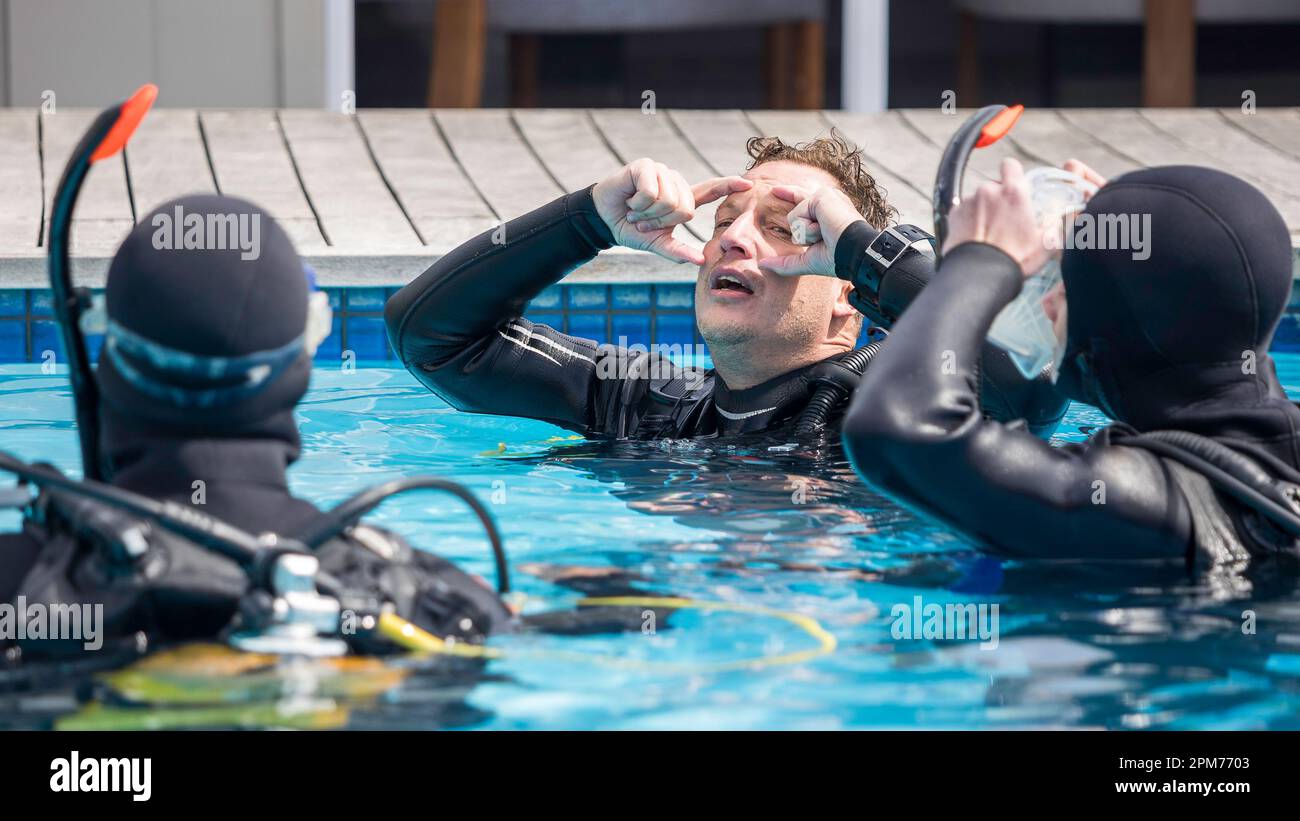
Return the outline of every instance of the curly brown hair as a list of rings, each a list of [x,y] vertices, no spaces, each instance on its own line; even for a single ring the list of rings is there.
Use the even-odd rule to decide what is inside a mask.
[[[881,230],[898,219],[898,210],[886,202],[886,192],[865,169],[861,150],[833,127],[827,136],[796,144],[787,143],[777,136],[762,136],[750,138],[746,146],[751,161],[746,170],[768,162],[783,160],[800,163],[824,170],[837,180],[841,188],[870,225]]]

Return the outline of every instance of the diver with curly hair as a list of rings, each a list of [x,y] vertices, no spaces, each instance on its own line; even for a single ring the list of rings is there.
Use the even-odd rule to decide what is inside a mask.
[[[390,340],[404,365],[431,390],[459,410],[542,419],[596,439],[649,439],[722,436],[788,429],[797,435],[837,428],[843,405],[877,347],[855,348],[866,320],[887,329],[930,278],[934,264],[930,235],[915,226],[892,225],[897,215],[866,168],[859,150],[834,132],[830,136],[793,146],[775,137],[754,137],[747,145],[751,161],[746,173],[689,184],[679,172],[649,159],[637,159],[593,186],[568,194],[505,225],[503,231],[484,232],[446,255],[389,300],[385,313]],[[528,302],[614,244],[653,252],[674,262],[698,266],[694,304],[698,329],[710,352],[714,368],[681,367],[657,353],[577,338],[522,317]],[[982,401],[992,419],[1026,419],[1031,430],[1044,436],[1053,430],[1068,404],[1047,382],[1023,379],[1001,352],[990,347],[984,357]],[[697,206],[719,201],[712,236],[701,250],[674,237],[674,228],[693,218]]]

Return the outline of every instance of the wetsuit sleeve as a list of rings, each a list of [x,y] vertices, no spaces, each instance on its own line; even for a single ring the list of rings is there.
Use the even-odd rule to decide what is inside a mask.
[[[589,435],[599,435],[612,416],[608,404],[636,400],[617,377],[617,367],[606,367],[622,350],[571,336],[521,317],[526,305],[542,291],[613,244],[613,237],[597,212],[589,188],[564,196],[497,229],[479,235],[450,252],[390,299],[384,310],[389,339],[403,364],[426,386],[458,410],[542,419]]]
[[[908,306],[912,303],[934,276],[934,259],[913,248],[906,249],[879,279],[866,252],[877,233],[864,221],[856,221],[844,231],[837,244],[835,254],[837,276],[854,284],[857,295],[855,304],[869,320],[889,330]],[[987,342],[982,349],[979,374],[980,407],[988,417],[1002,421],[1024,419],[1031,432],[1043,437],[1050,436],[1066,412],[1069,402],[1046,378],[1024,379],[1006,352]]]
[[[16,595],[21,584],[29,571],[35,564],[40,552],[41,544],[27,533],[19,532],[15,533],[0,534],[0,603],[12,602]]]
[[[879,277],[871,263],[868,250],[879,233],[864,220],[857,220],[844,230],[836,244],[835,259],[837,277],[853,283],[857,297],[857,306],[871,322],[888,329],[934,275],[934,260],[913,247],[907,248],[891,265],[883,277]]]
[[[1055,448],[1016,425],[985,419],[974,387],[982,344],[995,316],[1018,292],[1022,279],[1017,263],[994,246],[968,242],[948,253],[934,279],[898,322],[856,391],[843,427],[844,444],[859,475],[906,503],[929,512],[975,538],[1009,555],[1063,558],[1187,558],[1191,549],[1191,521],[1186,502],[1160,460],[1132,448],[1083,445]]]

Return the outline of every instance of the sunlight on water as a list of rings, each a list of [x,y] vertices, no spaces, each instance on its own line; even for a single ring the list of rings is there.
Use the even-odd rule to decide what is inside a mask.
[[[290,471],[294,491],[326,507],[371,483],[418,473],[440,474],[464,482],[492,504],[530,613],[569,610],[582,593],[544,580],[559,568],[582,567],[607,587],[803,613],[813,617],[839,640],[836,651],[806,663],[717,670],[724,663],[775,657],[813,646],[808,635],[785,620],[746,612],[678,611],[648,634],[636,618],[627,632],[577,636],[525,634],[494,641],[507,656],[484,667],[417,677],[379,705],[352,716],[353,727],[603,728],[1065,727],[1300,728],[1300,597],[1288,589],[1225,594],[1162,567],[1104,569],[1046,563],[1003,563],[981,557],[967,541],[886,501],[861,485],[834,446],[820,453],[778,442],[593,444],[545,423],[458,413],[427,392],[402,370],[362,367],[353,374],[320,369],[300,411],[305,457]],[[0,367],[0,436],[7,451],[76,472],[76,444],[66,377],[41,375],[36,366]],[[487,577],[493,574],[486,543],[472,517],[450,497],[416,494],[398,498],[378,510],[373,519]],[[920,595],[926,603],[998,604],[1001,630],[995,650],[976,641],[893,638],[891,609]],[[1092,408],[1075,406],[1056,440],[1080,441],[1107,421]],[[1283,355],[1278,368],[1289,389],[1300,387],[1300,362]],[[1257,614],[1256,634],[1242,635],[1242,613],[1249,608]],[[24,708],[0,694],[0,714]],[[0,527],[16,528],[17,515],[0,513]]]

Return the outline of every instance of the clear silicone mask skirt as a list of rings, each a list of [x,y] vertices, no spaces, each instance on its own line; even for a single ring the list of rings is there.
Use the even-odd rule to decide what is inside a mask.
[[[1045,373],[1054,383],[1058,375],[1058,368],[1065,346],[1064,301],[1057,288],[1062,282],[1059,255],[1065,231],[1097,187],[1076,174],[1057,168],[1044,167],[1030,170],[1025,176],[1030,188],[1033,206],[1045,243],[1055,243],[1052,258],[1041,270],[1025,279],[1020,294],[998,314],[987,337],[989,341],[1006,352],[1022,375],[1029,380]],[[1049,303],[1057,321],[1049,314]]]

